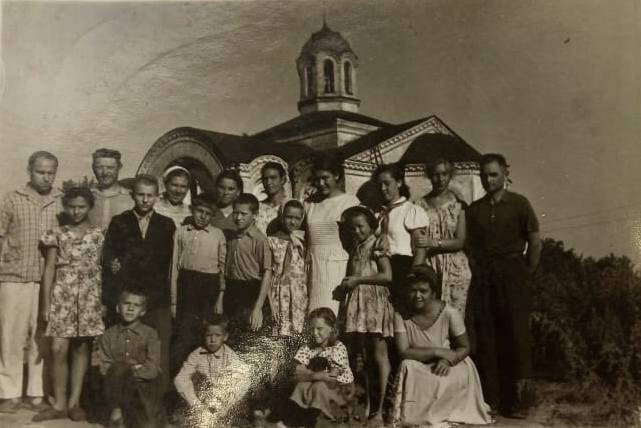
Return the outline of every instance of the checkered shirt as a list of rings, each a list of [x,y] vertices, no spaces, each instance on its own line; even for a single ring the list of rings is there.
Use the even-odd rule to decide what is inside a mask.
[[[2,247],[0,253],[0,282],[40,282],[44,263],[44,258],[39,246],[40,237],[47,231],[58,225],[58,215],[62,210],[61,193],[53,189],[49,195],[41,196],[32,188],[27,185],[22,188],[10,193],[3,198],[0,208],[0,238],[2,238]]]

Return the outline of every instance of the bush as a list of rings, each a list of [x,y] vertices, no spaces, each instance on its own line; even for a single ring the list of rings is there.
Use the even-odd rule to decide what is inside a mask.
[[[565,248],[562,242],[549,239],[544,241],[540,268],[534,278],[535,288],[535,308],[532,318],[532,325],[535,343],[535,367],[539,373],[576,384],[576,390],[581,394],[579,400],[593,402],[590,418],[609,425],[632,426],[638,419],[638,411],[641,400],[641,278],[628,257],[611,255],[600,259],[584,258]]]

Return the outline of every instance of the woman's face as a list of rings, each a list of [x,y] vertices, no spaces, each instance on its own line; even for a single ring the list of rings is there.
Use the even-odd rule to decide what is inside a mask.
[[[189,181],[187,177],[180,175],[176,175],[166,182],[166,191],[165,195],[168,200],[173,204],[179,204],[183,201],[187,194],[189,190]]]
[[[322,346],[326,346],[328,343],[334,330],[332,326],[328,325],[324,318],[313,318],[310,322],[310,326],[309,326],[312,338],[317,345]]]
[[[88,202],[84,197],[78,196],[68,200],[65,204],[64,208],[67,216],[72,224],[76,225],[81,223],[86,220],[91,207]]]
[[[382,198],[387,203],[395,202],[400,196],[400,188],[403,183],[401,180],[397,180],[388,172],[384,172],[379,174],[377,178],[377,183],[378,183]]]
[[[451,173],[449,169],[446,164],[438,164],[429,172],[428,177],[432,185],[433,190],[437,193],[440,193],[447,189],[449,185],[451,177]]]
[[[283,212],[282,219],[286,232],[291,233],[301,227],[303,220],[304,214],[302,209],[298,207],[292,206],[288,206]]]
[[[350,218],[348,223],[349,229],[353,234],[356,239],[358,243],[365,241],[372,233],[372,229],[364,215],[357,215]]]
[[[314,184],[319,194],[323,196],[328,196],[330,195],[339,188],[339,177],[334,174],[330,171],[324,170],[315,170],[313,174]]]
[[[216,188],[218,197],[217,204],[219,208],[223,208],[229,206],[235,201],[239,194],[240,190],[237,185],[235,180],[228,178],[222,178],[218,183]]]
[[[275,169],[268,168],[262,172],[261,176],[261,180],[265,192],[268,196],[272,196],[277,194],[283,190],[283,187],[286,181],[285,177],[281,176],[279,171]]]
[[[415,309],[413,310],[419,311],[425,307],[435,297],[430,287],[430,284],[426,282],[419,282],[411,285],[408,294],[410,305]]]

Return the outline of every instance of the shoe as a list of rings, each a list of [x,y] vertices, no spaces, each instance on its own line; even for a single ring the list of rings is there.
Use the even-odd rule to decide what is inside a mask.
[[[85,411],[80,407],[79,406],[75,406],[68,410],[69,416],[69,418],[73,421],[86,421],[87,419],[87,415]]]
[[[118,419],[116,420],[110,419],[107,425],[107,428],[120,428],[124,427],[124,424],[122,419]]]
[[[22,403],[22,407],[29,411],[33,411],[34,412],[39,413],[46,409],[50,407],[45,401],[42,397],[37,397],[33,398],[25,398]]]
[[[19,399],[8,399],[3,401],[0,405],[0,413],[15,413],[20,409],[22,405]]]
[[[36,414],[32,419],[33,422],[39,422],[48,420],[65,419],[68,417],[68,410],[58,410],[52,407],[50,407]]]

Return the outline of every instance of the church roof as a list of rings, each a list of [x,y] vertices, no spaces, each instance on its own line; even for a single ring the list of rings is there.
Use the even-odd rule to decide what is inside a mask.
[[[482,155],[461,138],[455,135],[426,133],[419,136],[412,142],[399,161],[406,164],[428,163],[439,158],[444,158],[452,162],[478,162]]]
[[[381,128],[391,126],[390,124],[368,116],[352,112],[335,110],[337,111],[318,111],[306,113],[268,129],[253,135],[254,138],[258,138],[262,141],[275,141],[288,139],[314,130],[327,128],[333,126],[339,119],[373,126]]]
[[[241,163],[249,163],[257,157],[265,155],[274,155],[289,161],[295,160],[307,156],[314,151],[305,145],[294,143],[278,143],[256,139],[250,136],[242,136],[188,127],[183,127],[178,129],[189,133],[199,141],[208,146],[225,165],[229,165]]]
[[[301,56],[308,55],[313,55],[322,51],[334,53],[340,55],[349,52],[355,55],[355,54],[348,42],[340,33],[332,30],[324,23],[322,29],[312,34],[301,50]]]

